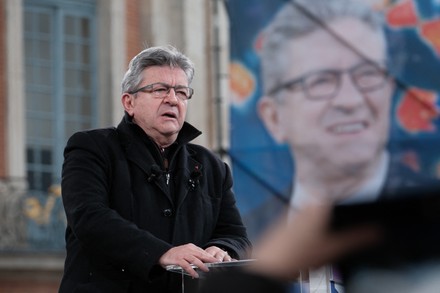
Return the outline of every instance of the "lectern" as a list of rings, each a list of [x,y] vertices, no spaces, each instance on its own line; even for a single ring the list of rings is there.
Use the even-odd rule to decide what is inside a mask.
[[[199,279],[195,280],[178,265],[170,265],[165,268],[169,271],[181,275],[181,293],[197,293],[199,288],[200,282],[210,274],[221,271],[240,267],[248,265],[257,260],[253,259],[244,259],[246,260],[241,260],[226,262],[222,262],[208,263],[204,264],[210,269],[210,272],[198,271],[199,275]],[[193,268],[197,270],[197,266],[192,265]]]

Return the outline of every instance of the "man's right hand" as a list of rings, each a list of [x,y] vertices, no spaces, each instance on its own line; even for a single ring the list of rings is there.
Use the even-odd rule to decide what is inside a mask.
[[[203,249],[191,243],[184,245],[173,247],[160,257],[159,264],[164,268],[169,265],[177,265],[181,267],[186,272],[194,278],[198,278],[199,276],[195,269],[190,265],[194,265],[201,270],[205,272],[209,272],[209,268],[203,263],[208,263],[217,262],[218,260]]]

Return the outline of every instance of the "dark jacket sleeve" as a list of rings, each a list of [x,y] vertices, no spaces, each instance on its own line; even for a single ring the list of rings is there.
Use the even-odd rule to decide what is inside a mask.
[[[65,159],[62,174],[62,197],[67,217],[68,225],[66,236],[67,246],[71,245],[85,251],[91,258],[98,258],[97,263],[102,263],[102,259],[107,261],[110,266],[128,270],[141,277],[146,278],[161,255],[171,248],[169,244],[155,237],[147,231],[139,229],[135,224],[123,217],[114,209],[110,207],[111,203],[109,197],[111,181],[114,166],[119,158],[111,158],[112,152],[107,148],[117,147],[117,143],[108,143],[108,140],[112,140],[112,130],[92,135],[87,132],[77,133],[70,138],[64,152]],[[130,203],[128,190],[127,192],[127,204]],[[107,140],[107,144],[101,142]]]
[[[246,229],[244,225],[239,211],[236,205],[236,201],[235,196],[232,190],[233,182],[230,170],[227,164],[220,162],[222,170],[221,174],[225,174],[222,183],[222,198],[215,229],[210,241],[206,245],[206,247],[213,245],[218,246],[228,251],[231,256],[237,259],[244,259],[249,257],[252,245],[247,236]]]

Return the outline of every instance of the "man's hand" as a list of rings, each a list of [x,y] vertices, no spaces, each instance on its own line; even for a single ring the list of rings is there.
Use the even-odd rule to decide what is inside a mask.
[[[190,265],[195,265],[204,272],[208,272],[209,270],[207,266],[204,263],[218,262],[218,259],[212,254],[193,244],[189,243],[184,245],[173,247],[160,257],[159,264],[164,268],[169,265],[177,265],[181,266],[183,270],[189,274],[194,278],[198,278],[199,276],[195,269]]]
[[[223,250],[216,246],[211,246],[205,249],[206,253],[207,252],[211,255],[216,258],[217,262],[228,262],[236,259],[232,259],[230,255],[229,255],[227,251]]]

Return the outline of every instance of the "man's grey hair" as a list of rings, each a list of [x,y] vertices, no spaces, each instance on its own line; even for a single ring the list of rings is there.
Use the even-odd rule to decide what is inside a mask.
[[[121,86],[122,90],[122,93],[129,92],[136,90],[142,82],[143,75],[142,74],[143,70],[149,67],[156,66],[168,66],[172,68],[179,68],[183,70],[187,78],[189,84],[191,83],[194,75],[194,64],[190,59],[171,45],[163,46],[152,47],[145,49],[135,56],[130,62],[127,70],[123,78]]]
[[[267,27],[263,33],[263,41],[262,48],[260,53],[263,83],[263,92],[266,94],[281,82],[285,73],[289,67],[295,65],[285,61],[288,59],[284,54],[283,49],[292,40],[300,37],[319,29],[323,29],[323,25],[342,17],[349,17],[359,19],[368,25],[374,30],[380,31],[383,35],[383,19],[382,15],[366,5],[361,4],[359,0],[291,0],[283,6],[282,6],[271,22]],[[342,40],[345,36],[339,36]]]

